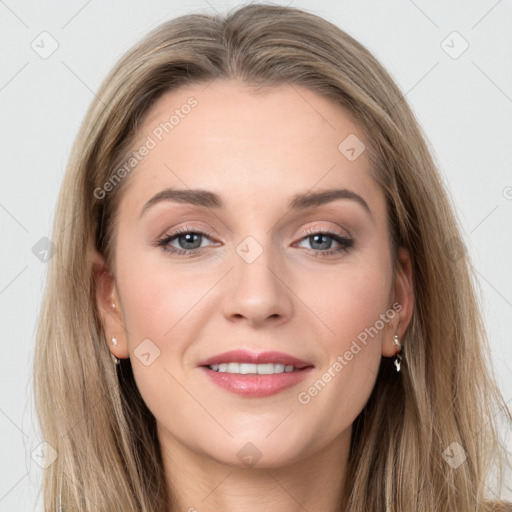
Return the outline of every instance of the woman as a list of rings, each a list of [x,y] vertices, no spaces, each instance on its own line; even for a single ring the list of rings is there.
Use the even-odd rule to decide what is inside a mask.
[[[453,211],[419,127],[397,86],[371,54],[351,37],[325,20],[294,8],[250,4],[225,17],[192,14],[164,23],[124,56],[105,80],[80,129],[59,198],[53,240],[57,248],[51,263],[38,333],[35,367],[36,401],[44,438],[58,455],[44,473],[45,510],[194,511],[241,510],[390,511],[466,511],[509,510],[494,500],[488,479],[493,465],[506,462],[496,429],[497,411],[511,419],[490,371],[485,334],[472,285],[472,276]]]

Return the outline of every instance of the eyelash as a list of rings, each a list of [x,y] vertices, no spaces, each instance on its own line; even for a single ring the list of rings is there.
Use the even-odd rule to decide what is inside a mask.
[[[169,243],[180,236],[186,234],[196,234],[212,240],[212,234],[207,231],[195,230],[185,226],[165,235],[157,241],[157,246],[161,247],[164,251],[176,256],[193,256],[201,252],[201,248],[185,250],[169,246]],[[315,235],[326,235],[341,245],[335,249],[321,250],[307,249],[315,252],[315,257],[327,257],[339,253],[346,252],[353,247],[353,240],[343,236],[335,231],[328,229],[321,230],[310,228],[301,237],[300,241]]]

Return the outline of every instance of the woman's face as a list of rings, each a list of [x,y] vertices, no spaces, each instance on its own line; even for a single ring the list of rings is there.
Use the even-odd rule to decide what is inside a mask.
[[[286,85],[254,91],[237,81],[218,81],[186,87],[166,94],[155,105],[143,122],[134,148],[138,156],[131,164],[127,186],[120,203],[115,251],[115,280],[103,303],[117,305],[105,317],[107,337],[117,336],[118,344],[110,349],[119,357],[130,357],[139,392],[157,420],[159,438],[164,450],[185,452],[230,465],[279,466],[309,457],[341,439],[349,440],[352,423],[370,397],[382,355],[394,355],[393,334],[405,332],[410,314],[410,276],[400,268],[393,279],[384,195],[371,176],[362,132],[343,111],[308,89]],[[205,366],[209,359],[220,356],[216,363],[243,363],[213,369]],[[229,357],[230,351],[246,351]]]

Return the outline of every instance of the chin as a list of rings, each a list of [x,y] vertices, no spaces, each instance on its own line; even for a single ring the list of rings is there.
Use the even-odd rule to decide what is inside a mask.
[[[284,437],[276,434],[274,439],[270,439],[273,434],[266,438],[267,432],[260,432],[253,436],[243,434],[243,441],[238,435],[221,449],[209,455],[217,462],[229,466],[241,468],[269,469],[283,467],[294,463],[306,456],[305,447],[308,444],[306,440],[291,440],[288,436]]]

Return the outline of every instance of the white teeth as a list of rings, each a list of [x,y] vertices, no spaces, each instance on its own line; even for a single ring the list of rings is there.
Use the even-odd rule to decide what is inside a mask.
[[[223,373],[250,374],[270,375],[272,374],[297,371],[295,367],[291,365],[275,364],[270,363],[264,364],[236,363],[232,362],[228,363],[215,364],[208,366],[211,370]]]

